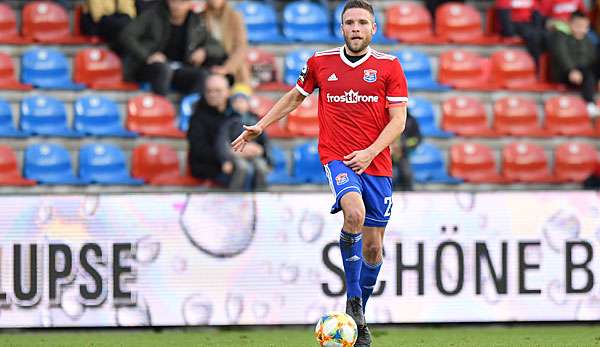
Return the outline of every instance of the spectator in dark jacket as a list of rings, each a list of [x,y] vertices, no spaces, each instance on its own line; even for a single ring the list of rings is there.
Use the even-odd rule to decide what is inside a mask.
[[[228,97],[230,93],[227,79],[222,75],[210,75],[206,81],[206,86],[204,95],[197,103],[191,119],[187,136],[189,144],[189,152],[188,159],[193,177],[215,180],[221,184],[228,187],[232,190],[246,190],[250,188],[263,188],[266,174],[266,164],[264,158],[265,148],[257,142],[249,143],[243,152],[239,153],[231,151],[231,142],[241,131],[242,115],[234,110]]]
[[[163,0],[163,2],[143,12],[120,33],[120,41],[124,51],[123,60],[125,79],[141,82],[149,82],[154,93],[165,95],[171,86],[184,94],[201,91],[208,67],[222,64],[227,57],[225,50],[209,33],[201,17],[191,11],[193,2],[189,0]]]
[[[121,51],[118,42],[119,34],[131,21],[137,14],[134,0],[86,0],[80,23],[81,30],[85,35],[98,36],[105,40],[111,47],[114,51]]]
[[[551,62],[550,71],[552,81],[564,83],[580,90],[582,96],[588,104],[588,111],[591,116],[597,116],[599,112],[595,104],[595,93],[598,81],[595,69],[597,61],[597,53],[594,45],[587,35],[591,21],[581,12],[577,11],[571,15],[570,23],[571,35],[560,31],[553,32],[553,44],[550,49],[550,58]]]
[[[409,160],[409,154],[422,142],[422,135],[420,131],[419,126],[415,118],[408,111],[405,128],[399,140],[392,144],[393,172],[393,183],[395,188],[406,191],[413,190],[413,178],[412,171]]]

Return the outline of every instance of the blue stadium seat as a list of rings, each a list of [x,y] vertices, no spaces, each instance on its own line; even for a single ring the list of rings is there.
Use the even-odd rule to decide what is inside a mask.
[[[194,104],[199,100],[200,96],[197,92],[196,94],[191,94],[184,97],[181,102],[180,106],[179,119],[179,128],[183,131],[187,131],[189,126],[189,122],[194,110]]]
[[[431,65],[429,58],[425,53],[410,49],[402,49],[404,50],[392,52],[392,54],[398,57],[406,76],[409,90],[419,89],[417,90],[442,91],[449,90],[452,88],[440,84],[434,80]]]
[[[301,49],[290,52],[285,57],[284,82],[289,85],[295,85],[300,73],[301,73],[302,69],[306,64],[307,60],[314,54],[314,51],[309,49]]]
[[[409,158],[415,182],[420,183],[432,183],[455,184],[463,182],[462,180],[449,176],[447,172],[445,159],[441,150],[432,144],[426,143],[422,143],[412,152]]]
[[[437,126],[434,108],[430,101],[423,97],[411,96],[408,102],[408,109],[410,113],[416,120],[419,126],[420,131],[423,136],[428,137],[449,138],[454,136],[453,133],[442,130]]]
[[[94,183],[106,185],[142,185],[144,181],[141,179],[136,179],[131,176],[128,170],[126,157],[122,150],[115,145],[109,144],[88,144],[81,147],[79,154],[79,174],[81,178],[90,183]]]
[[[136,133],[124,129],[121,118],[118,105],[112,100],[106,97],[93,95],[94,96],[87,96],[79,97],[74,104],[74,126],[75,130],[86,135],[97,136],[106,136],[132,138],[137,137]]]
[[[24,157],[23,172],[26,178],[36,180],[39,184],[52,185],[81,185],[86,183],[74,176],[72,164],[69,152],[62,146],[58,144],[34,144],[28,146],[25,151]]]
[[[331,34],[331,29],[330,16],[326,8],[319,4],[303,1],[295,1],[286,5],[283,12],[283,34],[290,40],[306,42],[333,43],[339,41]]]
[[[20,107],[21,114],[19,122],[21,130],[36,135],[67,137],[80,137],[83,135],[67,127],[67,113],[66,108],[63,102],[53,97],[36,95],[23,98]]]
[[[26,137],[29,135],[27,133],[19,131],[14,127],[12,111],[11,107],[9,103],[3,99],[0,99],[0,137],[11,137],[15,138]]]
[[[280,148],[276,146],[270,146],[270,157],[272,161],[273,170],[270,173],[267,178],[267,183],[270,185],[283,185],[292,184],[293,180],[289,173],[289,169],[288,160],[284,151]]]
[[[21,82],[30,84],[37,88],[52,89],[83,90],[86,85],[74,83],[71,78],[69,61],[63,53],[55,49],[49,48],[31,48],[22,55],[21,62]]]
[[[293,178],[295,183],[301,184],[305,183],[316,184],[327,184],[327,180],[325,175],[324,170],[319,158],[318,150],[316,141],[309,141],[295,147],[293,152],[294,160]]]
[[[243,1],[236,6],[236,10],[242,14],[247,30],[249,43],[269,43],[276,44],[290,42],[280,33],[277,14],[272,5],[263,3],[256,1]]]
[[[389,39],[383,35],[383,29],[384,27],[383,22],[383,18],[380,14],[376,12],[375,18],[377,25],[377,31],[373,37],[372,42],[376,44],[396,44],[397,41]],[[346,2],[341,2],[336,8],[334,12],[333,23],[333,32],[335,36],[338,40],[343,40],[343,36],[340,28],[341,24],[341,16],[345,3]]]

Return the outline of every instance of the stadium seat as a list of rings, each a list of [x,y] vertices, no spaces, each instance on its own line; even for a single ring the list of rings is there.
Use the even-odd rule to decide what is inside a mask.
[[[544,127],[551,133],[555,135],[576,136],[594,136],[595,132],[593,128],[592,122],[588,113],[585,101],[579,96],[560,95],[549,98],[544,104],[545,116],[545,120]]]
[[[426,142],[420,144],[410,155],[409,159],[413,173],[413,177],[416,183],[431,183],[454,184],[462,183],[462,180],[452,177],[447,174],[445,159],[442,151],[434,145]]]
[[[53,97],[36,95],[23,98],[20,107],[20,112],[19,127],[21,130],[34,135],[52,136],[76,138],[84,135],[69,128],[67,124],[67,111],[63,102]]]
[[[593,145],[585,143],[569,142],[562,144],[555,148],[554,155],[554,173],[557,179],[557,180],[565,182],[582,182],[591,175],[594,171],[599,159],[598,153]]]
[[[124,129],[120,110],[118,105],[112,100],[103,96],[92,95],[79,97],[75,102],[73,107],[74,113],[74,129],[80,133],[93,136],[104,136],[132,138],[137,137],[136,133]]]
[[[202,184],[202,181],[196,179],[190,176],[182,176],[180,172],[180,163],[177,152],[167,144],[143,144],[136,147],[133,151],[131,160],[132,164],[132,176],[139,179],[143,179],[148,184],[160,186],[166,185],[185,186],[197,186]]]
[[[289,3],[284,7],[283,14],[283,33],[285,37],[293,41],[324,43],[333,43],[338,41],[332,34],[331,30],[330,15],[327,9],[320,4],[303,1],[294,1]]]
[[[436,35],[440,38],[453,43],[467,44],[488,45],[500,43],[500,38],[497,36],[486,35],[483,30],[481,14],[476,8],[471,5],[455,2],[448,2],[437,7],[435,15],[436,21],[435,20]]]
[[[128,103],[127,129],[134,131],[145,136],[169,137],[178,138],[185,138],[185,133],[175,127],[175,123],[176,113],[174,108],[170,101],[164,97],[158,95],[148,94],[143,94],[131,98]]]
[[[456,50],[449,50],[440,54],[439,59],[439,82],[457,89],[485,91],[493,90],[494,88],[490,83],[490,64],[489,60],[474,52],[460,49]]]
[[[56,44],[82,44],[90,42],[86,37],[72,35],[70,29],[69,16],[65,9],[60,5],[51,1],[32,1],[25,4],[22,11],[22,35],[27,38],[41,43]]]
[[[427,54],[411,49],[402,49],[404,50],[392,52],[392,54],[398,57],[407,80],[409,89],[414,90],[443,91],[451,89],[447,86],[442,85],[434,81],[432,68],[429,57]]]
[[[453,136],[453,133],[441,130],[437,124],[434,108],[430,101],[423,97],[415,96],[411,96],[408,101],[408,109],[410,113],[416,120],[419,126],[419,130],[424,137],[430,137],[449,138]]]
[[[112,185],[141,185],[145,182],[141,179],[137,179],[130,176],[127,167],[127,158],[121,149],[115,145],[109,144],[95,144],[93,143],[82,146],[79,152],[79,174],[81,179],[89,183]]]
[[[275,103],[275,101],[266,96],[254,94],[250,99],[250,104],[251,110],[255,113],[261,118],[272,108]],[[272,138],[290,138],[294,136],[289,130],[287,124],[288,118],[286,117],[268,127],[265,131],[268,136]]]
[[[23,169],[24,175],[27,179],[35,180],[38,184],[49,185],[81,185],[85,183],[74,175],[70,154],[63,145],[55,144],[46,143],[42,144],[34,144],[30,145],[25,149]]]
[[[13,114],[11,106],[8,102],[3,99],[0,99],[0,138],[5,137],[10,137],[17,138],[26,137],[29,135],[28,133],[19,131],[15,128],[13,120]]]
[[[317,145],[317,141],[310,141],[298,145],[294,148],[293,155],[294,159],[293,178],[293,182],[299,184],[327,184],[327,180],[324,171],[323,166],[320,162]]]
[[[17,90],[21,90],[26,91],[32,89],[32,86],[24,84],[18,82],[15,76],[15,70],[13,62],[11,57],[6,53],[0,51],[0,89]]]
[[[247,64],[249,65],[251,72],[251,84],[256,90],[269,91],[286,91],[290,89],[290,86],[277,80],[279,75],[275,55],[260,48],[252,47],[248,49],[247,60]]]
[[[270,148],[270,156],[272,163],[271,164],[273,168],[267,177],[267,183],[270,185],[285,185],[292,184],[293,180],[289,173],[289,169],[288,160],[284,151],[280,148],[276,146],[272,145]]]
[[[442,129],[453,132],[461,136],[497,137],[499,135],[489,127],[484,105],[475,98],[467,96],[453,97],[443,102],[442,107]]]
[[[189,127],[189,122],[194,110],[195,103],[199,100],[200,96],[197,92],[186,96],[182,99],[180,104],[179,121],[179,129],[186,133]]]
[[[50,89],[81,90],[85,88],[85,85],[73,83],[70,76],[70,64],[67,58],[61,51],[51,48],[31,48],[22,55],[21,62],[21,82],[30,84],[37,88]]]
[[[372,38],[372,42],[375,44],[394,44],[398,42],[396,40],[392,40],[384,36],[383,30],[384,28],[384,20],[382,16],[377,12],[375,14],[375,20],[377,24],[377,30],[375,34]],[[338,41],[343,42],[343,35],[341,29],[341,15],[346,2],[340,2],[336,7],[333,15],[332,28],[334,35],[338,40]]]
[[[494,116],[493,127],[496,132],[506,135],[536,137],[543,137],[552,136],[549,132],[541,128],[538,113],[537,105],[535,101],[528,98],[517,96],[508,96],[497,100],[494,105],[493,110]]]
[[[242,1],[236,7],[237,11],[242,14],[247,30],[249,42],[253,44],[275,44],[288,43],[289,41],[280,33],[278,19],[276,11],[271,5],[256,1]]]
[[[398,40],[407,43],[431,43],[442,42],[434,36],[432,20],[430,13],[422,4],[414,2],[401,2],[387,8],[385,12],[385,23],[384,28],[385,36],[389,38]]]
[[[493,53],[490,58],[491,64],[491,76],[493,85],[499,88],[520,91],[547,91],[555,89],[554,85],[537,81],[535,65],[532,57],[526,51],[518,49],[504,49]]]
[[[32,186],[36,184],[34,180],[25,179],[21,174],[19,169],[17,160],[16,155],[14,151],[10,146],[6,145],[0,145],[0,186]]]
[[[123,77],[122,64],[120,59],[116,54],[109,50],[100,48],[87,48],[77,52],[74,59],[74,76],[73,78],[76,83],[84,84],[93,89],[104,90],[125,90],[132,91],[138,89],[138,85],[134,83],[128,83],[123,81]]]
[[[303,67],[305,66],[308,59],[313,55],[314,51],[309,49],[300,49],[288,53],[285,57],[285,63],[284,82],[290,86],[295,85],[301,72]]]
[[[531,143],[523,142],[517,142],[506,145],[502,151],[502,175],[508,182],[515,183],[554,183],[556,180],[550,173],[547,156],[542,147]]]
[[[504,183],[505,179],[498,173],[496,159],[493,150],[489,147],[485,145],[477,143],[456,143],[450,149],[450,174],[454,177],[460,178],[469,183]]]
[[[300,106],[290,113],[288,117],[288,121],[287,125],[289,130],[294,136],[307,137],[317,137],[319,133],[318,106],[318,96],[313,94],[303,100]]]
[[[9,4],[0,3],[0,44],[26,44],[32,42],[26,39],[19,35],[17,24],[17,16],[15,12]]]

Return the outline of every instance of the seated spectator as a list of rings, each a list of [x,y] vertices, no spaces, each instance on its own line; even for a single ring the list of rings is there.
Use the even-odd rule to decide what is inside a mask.
[[[204,15],[208,28],[215,39],[219,41],[224,48],[228,55],[227,60],[221,65],[212,67],[212,72],[233,76],[235,83],[250,85],[250,73],[248,65],[245,64],[248,45],[246,29],[243,18],[240,13],[236,12],[230,4],[225,0],[207,0]]]
[[[209,33],[202,18],[191,11],[193,2],[189,0],[163,0],[161,3],[143,12],[130,23],[120,34],[120,42],[123,48],[124,78],[129,81],[149,82],[154,93],[165,96],[171,87],[180,92],[185,93],[201,92],[204,85],[204,80],[210,67],[222,65],[227,56],[223,48]]]
[[[540,14],[536,0],[496,0],[495,5],[497,17],[500,24],[500,31],[502,36],[508,38],[518,36],[522,38],[526,46],[529,53],[533,58],[537,66],[539,63],[539,59],[544,50],[545,46],[546,34],[543,25],[543,18]]]
[[[558,31],[554,32],[552,36],[552,44],[550,48],[550,76],[553,81],[567,84],[568,86],[579,89],[583,98],[588,104],[588,112],[594,117],[599,115],[600,113],[595,103],[595,93],[598,81],[595,68],[597,61],[597,54],[595,46],[587,36],[590,25],[590,21],[582,12],[576,11],[571,15],[570,24],[570,34]]]
[[[412,171],[409,160],[409,156],[412,151],[418,147],[422,140],[422,135],[420,131],[419,126],[415,118],[408,111],[407,113],[405,128],[399,140],[394,142],[391,147],[393,162],[393,184],[396,189],[407,191],[413,190],[413,178]]]
[[[135,4],[138,15],[139,14],[152,7],[162,2],[162,0],[135,0]]]
[[[132,19],[136,17],[136,10],[134,0],[86,0],[80,24],[82,33],[91,36],[98,36],[105,40],[114,50],[118,51],[117,42],[120,33],[126,25],[130,23]]]
[[[569,22],[571,14],[578,10],[583,13],[587,13],[587,11],[583,0],[542,0],[540,4],[540,13],[545,17],[546,27],[549,30],[555,30],[562,31],[568,34],[570,30]]]
[[[257,142],[249,142],[242,153],[233,152],[231,148],[231,141],[237,137],[242,130],[242,115],[233,109],[232,103],[229,99],[230,92],[227,79],[223,75],[213,74],[206,79],[205,93],[196,104],[194,112],[190,121],[187,137],[189,144],[189,151],[188,160],[192,175],[197,178],[214,180],[232,190],[238,191],[253,188],[263,189],[268,167],[264,158],[265,148]]]

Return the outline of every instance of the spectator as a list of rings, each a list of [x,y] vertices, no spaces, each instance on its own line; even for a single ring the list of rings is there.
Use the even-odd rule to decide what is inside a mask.
[[[138,14],[140,14],[146,10],[162,2],[162,0],[135,0],[135,4],[136,8]]]
[[[543,18],[540,13],[536,0],[496,0],[495,4],[497,17],[499,21],[501,35],[506,38],[511,38],[517,36],[521,37],[525,43],[528,51],[538,67],[540,57],[544,50],[545,46],[546,35],[543,23]]]
[[[412,151],[418,147],[422,140],[422,135],[420,131],[419,126],[415,118],[407,111],[407,116],[405,129],[400,138],[400,139],[392,144],[393,172],[394,176],[393,181],[394,187],[400,190],[408,191],[413,190],[413,178],[412,171],[409,160],[409,156]]]
[[[165,96],[171,86],[178,91],[186,94],[201,91],[209,67],[221,65],[227,56],[225,51],[206,29],[203,19],[190,10],[193,4],[192,0],[164,0],[159,4],[146,10],[133,20],[120,34],[120,40],[124,53],[123,60],[125,79],[140,82],[149,82],[153,92]]]
[[[255,177],[254,188],[263,188],[266,174],[266,166],[264,158],[265,148],[257,143],[253,142],[241,153],[233,153],[230,143],[240,132],[242,115],[234,110],[231,102],[228,98],[230,93],[227,79],[222,75],[214,74],[207,77],[205,92],[200,100],[196,104],[187,135],[189,146],[189,165],[193,176],[202,179],[211,179],[233,190],[242,190],[248,188],[253,171]]]
[[[221,43],[228,55],[227,60],[221,65],[212,67],[212,72],[228,75],[232,75],[235,83],[250,85],[250,73],[248,65],[245,63],[248,45],[246,29],[242,15],[236,12],[233,8],[226,0],[207,0],[204,16],[209,30],[213,36]]]
[[[587,13],[587,11],[583,0],[542,0],[540,6],[540,12],[545,17],[546,27],[549,30],[555,30],[562,31],[568,34],[570,31],[569,20],[572,13],[579,11],[583,13]]]
[[[571,87],[578,88],[587,103],[588,111],[592,117],[596,117],[600,113],[594,101],[595,92],[597,85],[597,78],[595,69],[597,61],[597,54],[595,46],[587,36],[590,25],[590,21],[583,12],[576,11],[571,15],[570,24],[570,34],[558,31],[552,33],[553,43],[550,50],[550,73],[552,81],[564,83]]]
[[[81,30],[83,34],[91,36],[98,36],[105,40],[115,51],[119,51],[117,43],[119,35],[125,26],[130,23],[132,19],[136,17],[136,10],[134,0],[86,0],[81,21]]]

